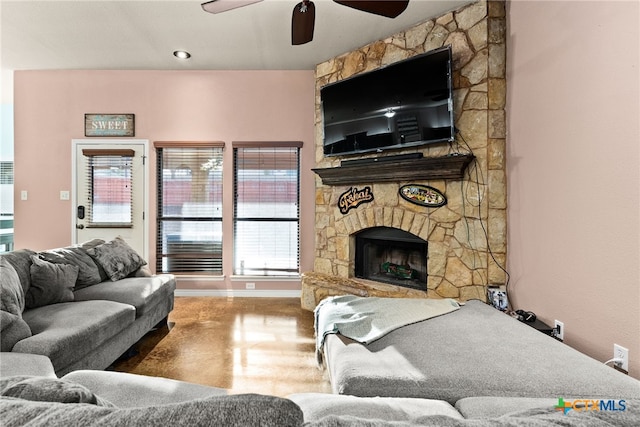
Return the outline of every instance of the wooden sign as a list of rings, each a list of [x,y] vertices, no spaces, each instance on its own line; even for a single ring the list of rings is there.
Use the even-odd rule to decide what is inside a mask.
[[[135,131],[134,114],[85,114],[85,137],[131,137],[135,136]]]
[[[429,207],[439,207],[445,205],[447,201],[446,197],[438,190],[432,187],[416,184],[403,185],[399,190],[400,196],[407,201],[420,206]]]
[[[340,195],[338,203],[339,209],[342,214],[346,214],[349,210],[358,206],[363,203],[369,203],[373,201],[374,197],[370,187],[367,186],[360,190],[359,191],[356,187],[352,187]]]

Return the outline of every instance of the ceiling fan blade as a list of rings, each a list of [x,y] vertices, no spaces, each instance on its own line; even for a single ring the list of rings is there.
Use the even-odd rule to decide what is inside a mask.
[[[292,16],[292,45],[301,45],[310,42],[313,38],[315,19],[315,5],[310,1],[302,1],[295,6]]]
[[[336,3],[359,10],[391,18],[394,18],[401,14],[408,6],[409,0],[334,0]]]
[[[201,5],[204,11],[211,13],[219,13],[223,12],[244,6],[263,1],[264,0],[212,0],[202,3]]]

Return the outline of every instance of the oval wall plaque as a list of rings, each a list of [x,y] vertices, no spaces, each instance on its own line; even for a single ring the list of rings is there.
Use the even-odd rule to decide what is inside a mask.
[[[409,184],[403,186],[399,189],[399,193],[403,199],[407,200],[407,201],[420,206],[429,207],[439,207],[445,205],[447,201],[446,197],[438,190],[432,187],[418,184]]]

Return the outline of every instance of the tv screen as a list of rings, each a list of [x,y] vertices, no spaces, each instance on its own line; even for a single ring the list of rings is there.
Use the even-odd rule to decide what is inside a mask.
[[[454,140],[454,131],[451,46],[446,46],[402,61],[325,86],[321,89],[324,135],[324,155],[331,156],[390,150]]]

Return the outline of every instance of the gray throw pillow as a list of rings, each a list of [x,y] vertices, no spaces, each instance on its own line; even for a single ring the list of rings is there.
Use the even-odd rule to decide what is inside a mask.
[[[20,249],[0,254],[0,258],[4,259],[13,266],[19,278],[19,280],[25,294],[30,286],[31,281],[30,278],[30,267],[32,263],[31,258],[32,255],[36,255],[36,252],[29,249]]]
[[[110,241],[87,250],[87,253],[103,268],[110,280],[116,281],[126,277],[148,263],[119,236]]]
[[[127,276],[129,277],[152,277],[153,275],[148,265],[144,265],[132,273]]]
[[[89,256],[88,250],[105,243],[105,240],[97,238],[84,242],[80,246]],[[95,264],[98,269],[100,277],[100,282],[103,282],[109,280],[109,277],[100,264],[96,262]]]
[[[65,380],[56,378],[24,376],[13,376],[0,379],[0,396],[19,398],[25,400],[49,402],[70,403],[82,403],[113,407],[114,405],[107,401],[97,396],[87,388],[80,384]]]
[[[25,295],[17,273],[12,265],[4,258],[0,258],[0,309],[7,312],[20,316],[25,308]]]
[[[79,246],[70,246],[68,247],[53,249],[41,252],[38,254],[41,259],[56,264],[76,265],[79,269],[78,276],[76,280],[75,290],[100,283],[102,280],[98,267],[92,258],[88,254],[85,249]]]
[[[79,269],[77,266],[64,264],[54,264],[41,259],[36,256],[32,256],[32,264],[30,268],[31,278],[31,285],[25,296],[26,304],[26,308],[34,308],[57,303],[74,301],[74,296],[73,291],[78,274]]]

